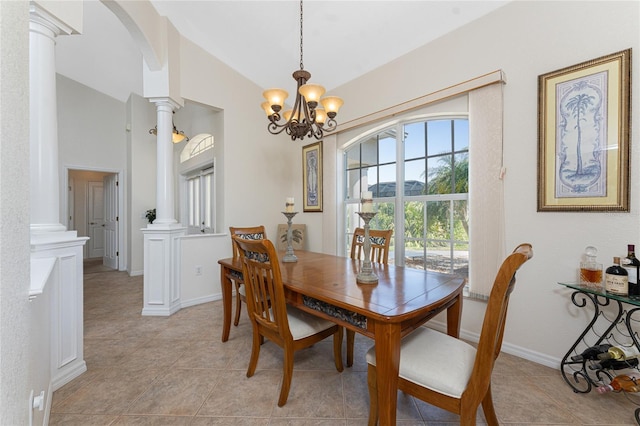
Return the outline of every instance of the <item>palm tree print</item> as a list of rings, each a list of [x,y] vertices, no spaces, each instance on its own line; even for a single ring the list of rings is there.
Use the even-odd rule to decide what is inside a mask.
[[[558,84],[558,119],[557,136],[558,134],[556,197],[563,197],[606,196],[606,174],[602,171],[606,164],[605,158],[606,154],[606,131],[603,127],[603,111],[606,107],[606,76],[589,76],[582,79]]]

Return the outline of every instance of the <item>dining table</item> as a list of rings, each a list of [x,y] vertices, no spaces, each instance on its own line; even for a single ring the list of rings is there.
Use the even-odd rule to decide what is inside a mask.
[[[377,366],[377,383],[379,422],[381,426],[395,425],[397,404],[397,387],[399,367],[401,338],[446,309],[447,333],[455,337],[459,337],[464,281],[462,277],[455,275],[391,265],[373,264],[373,271],[378,278],[377,283],[359,284],[356,278],[362,266],[362,261],[346,257],[301,250],[296,250],[297,262],[283,262],[284,252],[279,252],[279,262],[287,303],[307,312],[329,320],[369,337],[375,342]],[[232,314],[233,278],[242,275],[242,265],[239,258],[219,259],[223,304],[223,318],[222,341],[228,341]]]

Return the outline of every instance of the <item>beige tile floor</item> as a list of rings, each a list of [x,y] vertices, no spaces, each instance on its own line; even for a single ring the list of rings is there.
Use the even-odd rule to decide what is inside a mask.
[[[88,265],[85,271],[84,288],[84,351],[88,372],[54,392],[49,425],[244,425],[249,426],[366,425],[368,412],[365,353],[372,342],[358,335],[356,342],[356,363],[339,374],[334,367],[330,340],[296,354],[292,389],[285,407],[277,407],[281,369],[281,351],[269,341],[263,345],[257,372],[251,379],[246,377],[250,346],[250,324],[244,312],[239,327],[232,327],[230,341],[221,343],[222,305],[219,301],[187,308],[167,318],[141,317],[143,277],[129,277],[123,272],[110,272]],[[493,377],[494,401],[501,425],[635,425],[633,413],[638,401],[624,395],[574,394],[563,381],[558,371],[503,353],[498,360]],[[457,417],[399,392],[398,401],[398,425],[458,425]],[[479,413],[479,425],[484,418]]]

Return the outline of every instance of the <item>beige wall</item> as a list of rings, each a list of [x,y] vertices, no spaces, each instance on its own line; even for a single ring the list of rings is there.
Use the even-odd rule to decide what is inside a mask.
[[[537,213],[537,75],[633,47],[632,82],[640,81],[639,61],[640,43],[640,3],[603,1],[581,2],[560,2],[516,1],[397,60],[335,90],[346,99],[341,114],[343,120],[353,119],[498,69],[505,71],[507,83],[504,87],[504,163],[507,170],[505,183],[506,245],[509,250],[521,242],[531,242],[536,255],[518,275],[518,285],[512,300],[505,338],[505,350],[551,365],[558,363],[587,322],[586,313],[572,306],[568,293],[555,283],[564,280],[575,280],[580,257],[586,245],[595,245],[599,250],[599,261],[610,264],[613,256],[626,255],[626,243],[640,244],[640,187],[631,184],[631,213]],[[471,334],[479,332],[485,304],[467,300],[464,307],[462,329]],[[631,127],[631,182],[638,182],[640,162],[634,142],[640,140],[637,112]],[[639,111],[638,85],[633,83],[632,111]]]

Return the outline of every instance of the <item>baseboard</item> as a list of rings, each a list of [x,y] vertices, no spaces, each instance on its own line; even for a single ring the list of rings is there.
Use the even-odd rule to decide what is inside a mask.
[[[180,308],[184,308],[214,301],[222,300],[222,296],[219,292],[218,294],[213,294],[196,298],[189,300],[181,301]]]
[[[140,276],[144,274],[144,270],[139,270],[135,271],[131,271],[127,274],[131,277],[136,276]]]
[[[82,374],[87,371],[86,361],[82,360],[81,362],[77,362],[76,366],[72,369],[65,369],[64,374],[56,376],[52,380],[52,388],[54,392],[66,384],[78,377]]]
[[[517,345],[511,344],[507,342],[503,342],[501,351],[551,368],[558,369],[560,368],[561,360],[557,358],[528,349]],[[460,333],[460,338],[464,340],[476,343],[479,341],[479,334],[461,330]],[[446,333],[446,323],[439,321],[430,321],[427,327]]]

